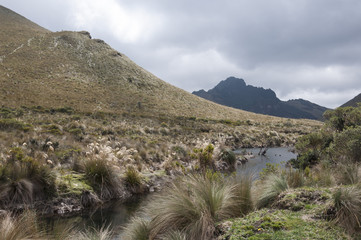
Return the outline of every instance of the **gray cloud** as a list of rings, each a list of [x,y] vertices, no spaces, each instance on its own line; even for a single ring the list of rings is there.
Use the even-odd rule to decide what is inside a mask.
[[[91,1],[81,0],[46,1],[42,0],[25,1],[19,0],[2,0],[4,6],[8,7],[50,30],[57,31],[64,29],[73,30],[89,30],[94,38],[102,38],[112,46],[127,55],[140,65],[165,81],[189,91],[211,88],[220,81],[231,75],[244,78],[247,83],[275,90],[279,97],[284,100],[291,98],[303,98],[328,107],[337,107],[361,92],[361,71],[359,67],[361,63],[361,0],[273,0],[227,0],[223,1],[209,0],[190,1],[144,0],[135,1],[127,0],[95,0]]]

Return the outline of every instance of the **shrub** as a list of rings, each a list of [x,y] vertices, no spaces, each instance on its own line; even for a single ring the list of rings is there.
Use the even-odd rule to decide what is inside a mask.
[[[102,199],[110,199],[114,198],[118,196],[120,192],[120,186],[118,178],[109,165],[106,160],[102,159],[92,159],[85,161],[85,176],[88,182]]]
[[[205,169],[210,168],[214,168],[213,155],[214,147],[211,143],[204,148],[197,149],[193,149],[193,153],[192,157],[198,159],[200,168],[204,171]]]
[[[332,146],[331,151],[333,155],[336,160],[345,162],[349,161],[354,162],[361,162],[361,126],[359,126],[355,128],[349,128],[345,130],[341,133],[337,134],[335,138],[334,143]]]
[[[340,132],[349,127],[361,126],[361,107],[340,107],[333,110],[329,110],[325,111],[324,115],[323,115],[326,120],[327,125],[339,132]]]
[[[54,124],[49,124],[51,125],[47,125],[43,127],[45,129],[44,132],[49,133],[55,135],[62,135],[63,133],[60,127]]]
[[[336,209],[335,222],[339,224],[352,233],[360,229],[361,217],[361,190],[357,187],[354,186],[345,188],[340,188],[333,194],[333,198],[335,209]]]
[[[288,185],[287,180],[284,176],[280,176],[272,174],[268,176],[268,177],[265,181],[262,193],[259,198],[257,202],[257,207],[260,208],[266,207],[272,204],[279,194],[284,191],[288,189]]]
[[[0,130],[21,130],[25,132],[29,131],[34,127],[30,124],[27,124],[22,122],[15,119],[0,119]]]
[[[269,175],[276,174],[280,173],[280,168],[279,164],[266,163],[266,168],[263,168],[262,171],[260,171],[259,175],[261,180],[262,180],[266,179]]]
[[[307,151],[300,153],[297,157],[297,159],[291,159],[290,162],[292,166],[292,167],[297,168],[304,169],[307,167],[313,166],[320,162],[320,156],[316,151],[312,150],[307,150]]]
[[[220,153],[219,160],[226,162],[228,166],[232,168],[233,171],[235,168],[236,160],[237,160],[235,155],[233,151],[229,149],[222,149]]]

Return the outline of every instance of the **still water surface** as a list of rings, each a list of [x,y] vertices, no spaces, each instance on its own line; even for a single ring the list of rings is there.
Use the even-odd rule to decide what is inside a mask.
[[[293,158],[297,158],[297,154],[291,152],[289,148],[283,147],[279,147],[275,148],[269,148],[264,156],[262,155],[258,155],[260,148],[249,148],[237,150],[236,149],[235,153],[241,153],[245,151],[255,156],[249,160],[245,165],[239,165],[237,169],[237,174],[242,174],[249,173],[253,175],[257,178],[261,170],[267,166],[267,163],[274,164],[278,164],[282,169],[287,161]]]
[[[138,197],[140,198],[135,198],[125,203],[113,202],[94,211],[94,212],[78,216],[66,218],[53,218],[44,219],[45,227],[49,233],[55,234],[65,228],[70,226],[82,230],[92,228],[100,229],[104,225],[108,225],[110,224],[115,233],[114,239],[121,239],[121,233],[122,229],[139,207],[144,206],[147,197]],[[259,148],[252,148],[236,150],[235,153],[241,153],[245,151],[255,156],[243,165],[240,165],[237,169],[237,174],[241,174],[250,173],[257,178],[260,171],[265,168],[267,163],[278,164],[282,167],[289,160],[298,156],[296,154],[291,152],[288,148],[280,147],[276,148],[269,148],[264,156],[258,154],[260,150]]]

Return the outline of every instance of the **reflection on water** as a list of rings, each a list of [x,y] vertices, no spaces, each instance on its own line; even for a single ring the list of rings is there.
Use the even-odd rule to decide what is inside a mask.
[[[114,239],[120,239],[121,230],[140,206],[144,206],[145,200],[146,197],[138,197],[124,203],[117,201],[108,204],[92,212],[78,216],[66,218],[55,218],[55,217],[43,219],[43,225],[49,234],[55,234],[61,232],[64,228],[71,227],[81,230],[92,228],[100,229],[104,223],[107,227],[110,223],[115,233]],[[264,156],[257,155],[260,151],[260,148],[241,149],[234,152],[236,153],[242,153],[244,150],[249,153],[250,153],[256,157],[249,159],[249,161],[243,165],[238,167],[237,174],[251,173],[256,177],[258,177],[260,171],[265,168],[267,163],[271,163],[280,164],[281,168],[289,160],[298,156],[291,152],[286,148],[278,147],[280,148],[269,148]]]
[[[60,233],[67,228],[74,228],[77,230],[83,230],[91,228],[100,229],[103,225],[107,226],[110,224],[115,234],[113,239],[118,239],[122,229],[131,217],[145,200],[145,197],[137,197],[126,202],[122,202],[116,201],[108,203],[91,212],[86,213],[72,217],[52,217],[46,218],[41,220],[43,226],[50,235],[56,235]]]
[[[260,148],[250,148],[240,149],[235,151],[236,154],[242,153],[245,151],[254,155],[254,158],[249,159],[247,163],[238,166],[237,170],[237,174],[253,174],[257,179],[261,170],[265,168],[267,163],[276,164],[280,164],[280,167],[284,167],[285,163],[289,160],[297,157],[297,154],[291,152],[289,148],[281,147],[275,148],[269,148],[264,156],[262,155],[258,155]]]

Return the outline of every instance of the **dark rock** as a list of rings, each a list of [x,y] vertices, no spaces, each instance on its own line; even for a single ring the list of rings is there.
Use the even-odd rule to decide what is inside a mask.
[[[102,203],[102,202],[95,193],[93,193],[87,190],[84,190],[81,195],[81,204],[84,208],[88,208],[96,206]]]
[[[80,31],[79,33],[86,36],[90,39],[92,38],[89,32],[87,31]]]

